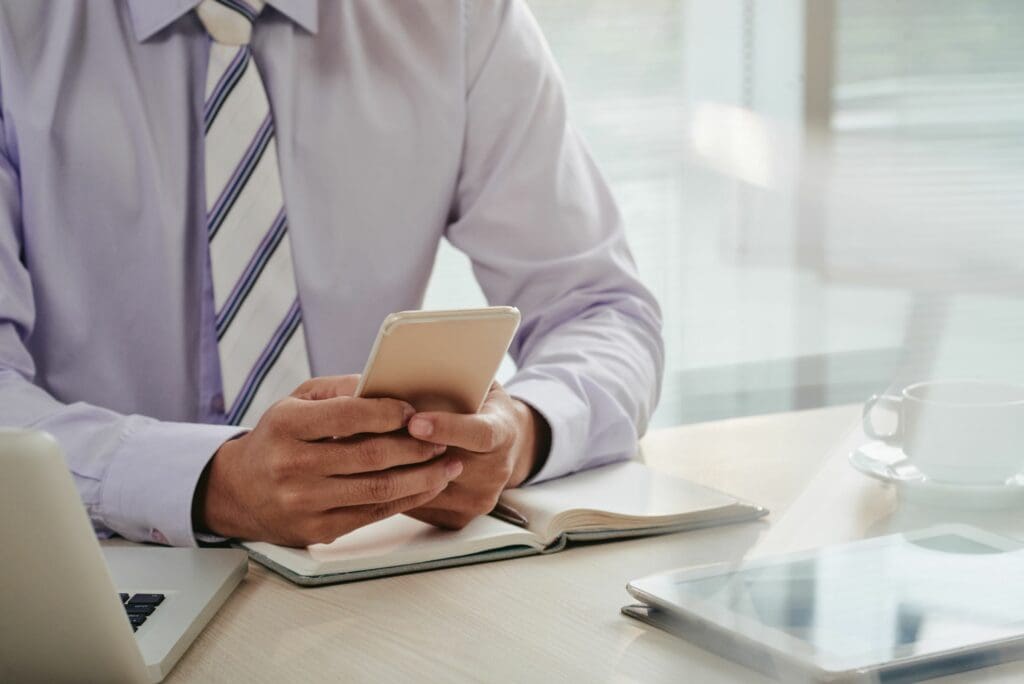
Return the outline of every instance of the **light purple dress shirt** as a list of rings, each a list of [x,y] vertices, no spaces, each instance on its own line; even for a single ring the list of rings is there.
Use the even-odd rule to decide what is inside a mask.
[[[613,198],[567,118],[561,77],[523,0],[470,2],[453,0],[271,0],[254,28],[253,49],[273,109],[284,194],[312,371],[317,375],[360,372],[380,321],[391,311],[418,308],[442,237],[467,254],[489,302],[519,306],[524,321],[510,352],[520,368],[506,389],[538,410],[552,426],[553,445],[539,480],[631,455],[658,395],[662,363],[660,313],[650,293],[638,281]],[[46,429],[58,438],[97,532],[182,545],[195,544],[190,507],[198,478],[219,445],[239,431],[224,423],[203,212],[202,100],[210,40],[192,11],[198,0],[96,0],[72,2],[0,2],[0,424]]]

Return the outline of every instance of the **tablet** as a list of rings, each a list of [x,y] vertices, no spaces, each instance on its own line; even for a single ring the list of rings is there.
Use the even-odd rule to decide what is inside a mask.
[[[628,592],[646,605],[623,608],[626,614],[674,632],[726,657],[786,679],[840,680],[917,679],[1004,662],[1024,655],[1024,551],[1020,542],[967,526],[943,525],[912,533],[893,535],[734,565],[704,567],[651,576],[628,583]]]

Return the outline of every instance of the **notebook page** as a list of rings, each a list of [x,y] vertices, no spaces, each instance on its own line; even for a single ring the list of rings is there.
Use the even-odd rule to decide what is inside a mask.
[[[611,517],[620,518],[613,527],[622,529],[623,525],[646,526],[665,524],[686,515],[733,507],[739,502],[733,497],[675,477],[654,472],[642,464],[630,461],[603,466],[539,484],[505,492],[501,500],[523,514],[530,521],[529,528],[547,540],[565,530],[552,528],[552,523],[559,514],[574,511],[572,523],[609,524]]]
[[[341,537],[329,544],[317,544],[304,549],[295,549],[262,542],[246,542],[244,546],[301,575],[314,576],[398,566],[467,555],[483,551],[517,545],[543,548],[536,536],[527,531],[488,516],[479,517],[460,531],[443,530],[403,515],[398,515],[361,528]]]

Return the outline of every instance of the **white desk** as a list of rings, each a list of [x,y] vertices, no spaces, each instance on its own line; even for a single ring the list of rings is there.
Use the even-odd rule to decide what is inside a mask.
[[[737,525],[656,538],[574,548],[562,553],[313,589],[300,589],[254,563],[246,580],[179,663],[167,681],[423,681],[750,682],[772,681],[747,669],[619,615],[619,608],[630,600],[623,587],[628,580],[677,566],[713,562],[881,533],[914,523],[914,513],[905,514],[890,491],[853,471],[845,462],[844,442],[859,439],[849,431],[859,423],[859,407],[841,407],[680,427],[653,433],[644,440],[644,455],[649,464],[771,507],[769,522]],[[942,681],[1021,681],[1024,664],[1009,664]]]

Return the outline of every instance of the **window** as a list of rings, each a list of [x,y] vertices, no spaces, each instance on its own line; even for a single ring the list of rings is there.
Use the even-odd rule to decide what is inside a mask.
[[[642,276],[663,305],[667,354],[665,385],[654,426],[857,401],[893,382],[951,375],[1024,380],[1024,195],[1024,30],[1024,5],[1010,0],[939,2],[931,0],[781,0],[773,4],[744,0],[528,0],[566,77],[571,114],[608,178],[625,215],[628,236]],[[484,302],[463,256],[444,244],[424,306],[470,306]]]

